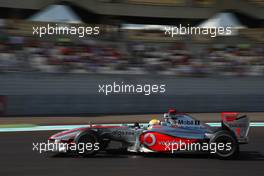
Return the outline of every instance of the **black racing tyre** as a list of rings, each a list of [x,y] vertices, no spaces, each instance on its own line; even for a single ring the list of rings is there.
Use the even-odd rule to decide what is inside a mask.
[[[215,143],[216,147],[217,145],[215,153],[213,153],[217,158],[222,159],[235,159],[238,157],[239,153],[239,145],[235,136],[232,132],[226,130],[222,130],[215,133],[215,136],[210,140],[210,144]]]
[[[93,156],[97,153],[99,152],[100,148],[100,141],[96,133],[92,131],[88,131],[84,132],[80,133],[75,140],[78,147],[77,150],[77,154],[80,156],[85,157],[89,157]]]
[[[100,140],[100,150],[105,150],[108,146],[110,142],[110,140]]]

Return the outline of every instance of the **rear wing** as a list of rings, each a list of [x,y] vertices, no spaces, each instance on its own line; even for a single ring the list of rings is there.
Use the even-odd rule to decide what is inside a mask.
[[[223,112],[221,113],[222,123],[222,128],[228,130],[232,131],[235,135],[236,136],[239,143],[248,143],[248,135],[250,124],[249,118],[245,115],[241,115],[240,117],[239,113],[235,112]]]

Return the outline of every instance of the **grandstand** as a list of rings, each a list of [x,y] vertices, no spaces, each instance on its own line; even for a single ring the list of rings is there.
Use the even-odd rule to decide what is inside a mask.
[[[0,72],[21,71],[50,72],[93,73],[154,73],[190,76],[195,75],[209,76],[213,74],[222,75],[264,75],[263,40],[264,31],[263,24],[264,15],[262,1],[252,1],[237,0],[231,1],[209,0],[93,0],[89,1],[77,0],[60,1],[52,0],[39,1],[25,0],[22,5],[20,1],[13,1],[0,1],[1,34],[0,67]],[[185,25],[197,26],[220,12],[232,13],[244,28],[239,30],[235,36],[218,36],[214,38],[204,35],[181,35],[174,37],[165,37],[163,29],[149,28],[123,28],[124,25],[151,25],[158,26],[168,25],[176,26],[180,24]],[[100,26],[100,35],[82,38],[66,35],[47,36],[40,38],[32,34],[32,26],[42,26],[48,23],[52,25],[81,26]],[[72,24],[64,21],[58,22],[51,21],[31,20],[32,16],[44,11],[56,4],[70,8],[81,22]]]

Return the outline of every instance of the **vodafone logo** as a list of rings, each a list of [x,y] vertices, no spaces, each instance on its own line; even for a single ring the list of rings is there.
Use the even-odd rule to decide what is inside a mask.
[[[143,140],[145,145],[149,146],[149,147],[154,145],[156,143],[156,139],[155,135],[151,133],[147,133],[146,135],[145,133]]]

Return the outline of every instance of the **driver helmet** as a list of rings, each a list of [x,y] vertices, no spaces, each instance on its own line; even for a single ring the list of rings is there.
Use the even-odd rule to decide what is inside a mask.
[[[160,120],[156,119],[153,119],[149,121],[149,126],[158,125],[160,124]]]

